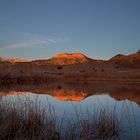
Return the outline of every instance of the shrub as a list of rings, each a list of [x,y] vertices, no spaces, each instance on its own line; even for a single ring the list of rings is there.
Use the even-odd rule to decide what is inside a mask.
[[[60,70],[64,68],[62,66],[58,66],[57,69]]]
[[[101,72],[104,72],[104,69],[101,69]]]

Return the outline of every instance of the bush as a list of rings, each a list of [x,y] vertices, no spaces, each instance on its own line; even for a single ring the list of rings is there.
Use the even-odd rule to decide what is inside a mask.
[[[58,66],[57,69],[60,70],[64,68],[62,66]]]
[[[104,72],[104,69],[101,69],[101,72]]]

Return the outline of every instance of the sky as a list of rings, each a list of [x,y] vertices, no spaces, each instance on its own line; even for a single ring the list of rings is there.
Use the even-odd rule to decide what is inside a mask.
[[[70,53],[79,52],[84,54],[91,58],[102,59],[108,59],[117,54],[128,54],[133,53],[140,50],[140,0],[0,0],[0,57],[16,58],[29,59],[47,59],[57,54],[62,53]]]

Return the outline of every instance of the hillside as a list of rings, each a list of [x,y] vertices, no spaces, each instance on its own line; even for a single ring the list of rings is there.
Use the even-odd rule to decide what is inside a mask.
[[[4,58],[0,57],[0,62],[8,62],[13,64],[16,63],[25,62],[29,62],[29,60],[25,60],[17,58],[13,59],[15,58]]]
[[[115,61],[120,62],[133,62],[140,61],[140,50],[135,53],[128,55],[119,54],[113,57],[108,61],[110,61],[115,62],[113,61],[117,62]]]
[[[82,82],[103,81],[117,81],[130,82],[134,81],[136,82],[140,82],[140,51],[136,52],[136,53],[128,55],[123,55],[119,54],[107,61],[99,60],[95,60],[91,59],[84,55],[80,53],[68,54],[60,54],[53,57],[51,59],[45,60],[26,61],[17,59],[17,60],[2,59],[1,62],[11,62],[9,63],[0,63],[0,83],[21,83],[19,84],[26,83],[40,83],[57,81],[66,82]]]
[[[128,55],[119,54],[115,56],[108,60],[98,60],[90,58],[81,53],[74,53],[68,54],[70,53],[65,53],[59,54],[49,59],[37,60],[30,61],[32,60],[26,60],[17,58],[13,59],[15,58],[4,58],[0,57],[0,62],[8,62],[13,64],[23,62],[31,62],[28,64],[44,65],[66,65],[77,64],[91,62],[101,63],[108,62],[128,62],[126,63],[132,62],[136,62],[140,61],[140,50],[135,53]]]
[[[49,65],[47,64],[56,65],[67,65],[81,63],[85,63],[93,60],[80,53],[74,53],[70,54],[66,53],[61,53],[63,54],[59,54],[55,56],[48,60],[40,60],[32,61],[32,64],[43,65]]]

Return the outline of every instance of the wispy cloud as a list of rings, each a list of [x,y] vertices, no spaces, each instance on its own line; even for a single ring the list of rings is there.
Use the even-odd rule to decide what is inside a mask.
[[[3,46],[0,47],[0,50],[10,49],[19,48],[24,48],[33,47],[48,46],[52,44],[54,44],[59,43],[65,41],[63,39],[57,38],[53,39],[49,38],[44,38],[42,39],[35,39],[22,42],[18,42],[10,44]]]

